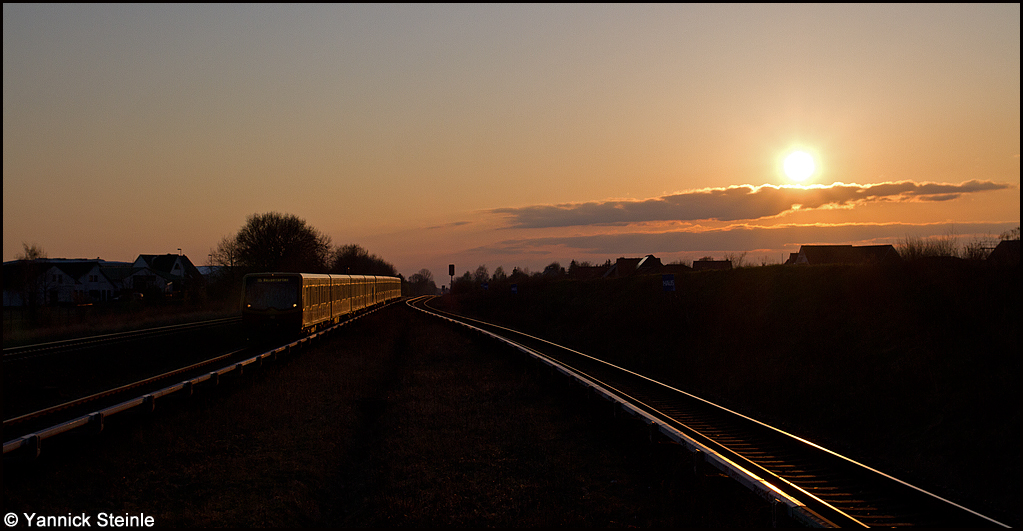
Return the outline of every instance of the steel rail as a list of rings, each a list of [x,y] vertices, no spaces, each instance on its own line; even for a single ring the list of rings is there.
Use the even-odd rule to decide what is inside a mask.
[[[35,457],[40,454],[42,441],[82,427],[91,426],[97,431],[102,431],[104,420],[112,416],[143,406],[150,411],[154,410],[156,399],[183,391],[190,395],[195,386],[203,382],[212,381],[214,385],[218,384],[221,376],[249,365],[260,362],[265,358],[272,357],[294,345],[303,343],[310,338],[304,338],[294,343],[265,352],[243,361],[227,365],[221,368],[149,393],[116,404],[5,442],[3,446],[4,455],[25,448],[34,449]]]
[[[504,327],[426,306],[426,299],[420,298],[412,301],[424,307],[413,306],[420,310],[476,330],[510,344],[581,382],[645,420],[649,424],[672,424],[681,428],[682,438],[695,437],[705,446],[718,446],[727,456],[723,470],[760,494],[769,497],[771,492],[784,492],[792,498],[799,498],[814,508],[814,516],[806,517],[804,509],[785,500],[779,500],[789,507],[790,514],[812,525],[827,525],[828,519],[840,520],[842,525],[867,525],[855,516],[808,490],[807,481],[791,481],[778,472],[779,464],[774,456],[769,459],[762,458],[760,462],[703,433],[707,428],[697,428],[659,411],[659,407],[648,403],[628,391],[606,383],[595,384],[598,378],[538,352],[522,343],[481,328],[486,327],[565,351],[639,380],[685,397],[715,411],[753,425],[786,440],[794,441],[800,445],[839,461],[854,470],[853,476],[868,474],[894,484],[924,498],[926,503],[938,503],[969,515],[969,521],[983,525],[1008,526],[968,508],[839,454],[812,442],[647,377],[549,341]],[[664,427],[659,425],[660,430],[673,439],[680,440]],[[882,516],[872,515],[870,521],[885,520]],[[686,447],[695,446],[686,441]]]
[[[470,321],[526,336],[533,337],[504,327],[454,314],[426,306],[424,297],[407,301],[409,306],[428,314],[468,328],[509,345],[523,353],[545,363],[559,372],[579,382],[588,389],[615,403],[615,405],[640,417],[649,425],[654,426],[668,437],[686,448],[759,495],[772,502],[784,504],[790,516],[813,527],[838,527],[835,523],[811,510],[805,503],[774,485],[737,461],[734,454],[717,444],[707,444],[709,439],[700,440],[669,425],[663,417],[656,416],[642,407],[638,407],[638,402],[613,386],[584,374],[565,364],[514,340],[466,323]],[[540,339],[544,343],[555,346],[552,342]],[[422,307],[414,305],[419,302]],[[442,313],[453,317],[445,317]],[[863,527],[860,523],[850,520]]]
[[[3,361],[12,361],[53,352],[72,349],[87,345],[93,345],[129,339],[134,339],[154,336],[186,330],[226,325],[242,321],[240,315],[231,317],[177,324],[84,337],[13,347],[3,348]]]
[[[152,384],[159,381],[186,373],[228,358],[246,350],[243,348],[203,361],[158,375],[97,393],[16,417],[4,420],[2,428],[7,429],[23,422],[82,405],[100,399],[115,395],[136,388]]]
[[[231,363],[220,368],[154,391],[87,414],[79,416],[2,443],[4,456],[22,449],[32,450],[37,458],[40,454],[42,441],[82,428],[88,427],[101,432],[106,418],[141,407],[151,412],[155,407],[156,399],[182,392],[189,396],[198,384],[209,381],[214,385],[219,384],[220,377],[235,371],[242,373],[244,368],[254,364],[259,367],[264,360],[269,360],[307,345],[315,339],[324,337],[343,326],[390,305],[396,301],[392,301],[353,316],[333,326],[238,362]]]

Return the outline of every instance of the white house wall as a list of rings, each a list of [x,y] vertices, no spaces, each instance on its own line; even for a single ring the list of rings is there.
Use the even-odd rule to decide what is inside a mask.
[[[67,275],[58,266],[52,266],[46,272],[43,280],[40,284],[40,290],[41,300],[47,304],[58,303],[69,303],[74,302],[74,294],[77,282],[74,278]]]
[[[79,280],[84,289],[86,297],[91,300],[100,301],[106,301],[113,300],[117,293],[117,288],[101,271],[101,267],[97,264],[84,275]]]

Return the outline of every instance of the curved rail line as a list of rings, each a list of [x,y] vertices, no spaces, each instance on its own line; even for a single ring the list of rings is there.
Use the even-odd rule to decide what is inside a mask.
[[[1000,522],[799,437],[647,377],[548,341],[497,325],[442,311],[425,305],[429,298],[420,298],[407,302],[416,309],[461,325],[508,344],[556,370],[576,380],[673,440],[702,455],[704,459],[772,502],[785,505],[790,516],[809,525],[824,527],[956,526],[971,527],[1010,527]]]
[[[185,323],[107,334],[13,347],[3,349],[3,361],[6,362],[71,350],[87,346],[92,346],[130,339],[140,339],[159,336],[164,334],[181,332],[186,330],[228,325],[241,322],[241,316],[230,317]]]

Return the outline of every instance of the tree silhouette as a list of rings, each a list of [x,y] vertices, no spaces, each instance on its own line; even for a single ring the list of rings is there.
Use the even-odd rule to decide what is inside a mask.
[[[395,267],[378,256],[370,254],[367,250],[356,244],[347,244],[336,249],[330,261],[330,272],[340,274],[396,276],[397,272]]]
[[[255,214],[249,217],[234,239],[233,255],[239,265],[253,271],[307,272],[312,273],[325,272],[331,245],[330,238],[311,227],[303,220],[294,215],[271,212],[263,214]],[[221,249],[226,252],[230,251],[226,238],[221,244]]]
[[[473,274],[472,278],[474,283],[481,285],[484,283],[489,282],[490,278],[488,269],[486,265],[479,265]]]
[[[232,270],[239,265],[238,249],[237,238],[225,236],[221,240],[216,249],[211,250],[210,257],[211,265],[228,270]]]
[[[566,276],[566,270],[561,266],[559,262],[555,261],[546,266],[542,274],[543,276],[562,277]]]
[[[41,247],[34,243],[31,246],[23,241],[23,253],[15,256],[15,260],[35,260],[47,258],[47,254]]]
[[[423,268],[419,272],[414,274],[409,277],[409,283],[411,287],[411,293],[415,295],[432,295],[436,293],[437,289],[431,272],[427,269]]]
[[[20,261],[19,267],[12,269],[21,273],[8,278],[6,266],[5,269],[5,283],[10,282],[5,288],[20,292],[22,299],[22,304],[28,307],[30,320],[34,321],[36,317],[36,309],[44,299],[46,290],[49,285],[47,281],[45,273],[49,266],[46,262],[47,254],[43,249],[34,243],[30,245],[23,241],[23,253],[16,255],[15,259]]]

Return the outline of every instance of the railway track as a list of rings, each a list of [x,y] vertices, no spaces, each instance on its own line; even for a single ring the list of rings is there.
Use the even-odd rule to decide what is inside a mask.
[[[239,349],[244,343],[240,335],[240,320],[236,317],[138,330],[28,346],[6,351],[3,360],[3,409],[5,421],[72,401],[85,396],[100,395],[110,390],[172,372],[184,366],[200,363],[223,353]]]
[[[3,427],[4,441],[4,455],[22,455],[26,449],[30,455],[39,456],[43,441],[74,431],[84,430],[101,431],[107,419],[130,411],[152,411],[157,401],[172,396],[190,396],[199,385],[216,386],[221,378],[229,374],[241,374],[248,368],[253,368],[302,348],[354,320],[385,307],[381,306],[352,317],[328,329],[273,347],[254,348],[248,346],[206,356],[199,361],[155,375],[115,386],[71,400],[5,419]],[[109,343],[142,338],[154,338],[166,334],[233,324],[241,321],[239,317],[183,325],[68,341],[50,344],[44,349],[27,350],[31,355],[13,361],[27,360],[50,354],[64,353],[80,348],[84,345],[95,346],[97,342]],[[5,351],[4,364],[10,362]]]
[[[496,325],[445,312],[428,306],[429,297],[408,301],[415,308],[470,328],[506,343],[584,385],[590,391],[612,401],[614,406],[648,423],[651,429],[701,454],[705,460],[771,501],[785,506],[790,516],[808,525],[824,527],[1010,527],[1000,522],[799,437],[649,378],[542,339]]]
[[[147,378],[95,393],[86,396],[4,420],[3,424],[4,436],[18,438],[37,429],[44,429],[48,425],[62,424],[62,419],[72,419],[90,411],[101,411],[121,402],[134,393],[143,396],[152,393],[176,378],[190,378],[204,373],[206,368],[219,363],[229,363],[233,360],[241,360],[250,356],[250,349],[244,348],[215,356],[203,361]]]
[[[217,379],[216,370],[225,365],[230,367],[252,356],[253,350],[238,340],[234,331],[242,318],[234,316],[222,318],[126,331],[118,333],[4,349],[4,455],[9,454],[20,448],[31,446],[39,453],[42,441],[85,427],[101,431],[105,419],[115,414],[153,407],[157,398],[191,390],[192,385]]]
[[[3,362],[13,361],[46,355],[56,354],[80,349],[107,345],[128,340],[141,340],[202,329],[237,324],[241,322],[241,316],[230,317],[179,324],[107,334],[7,348],[3,349]]]

